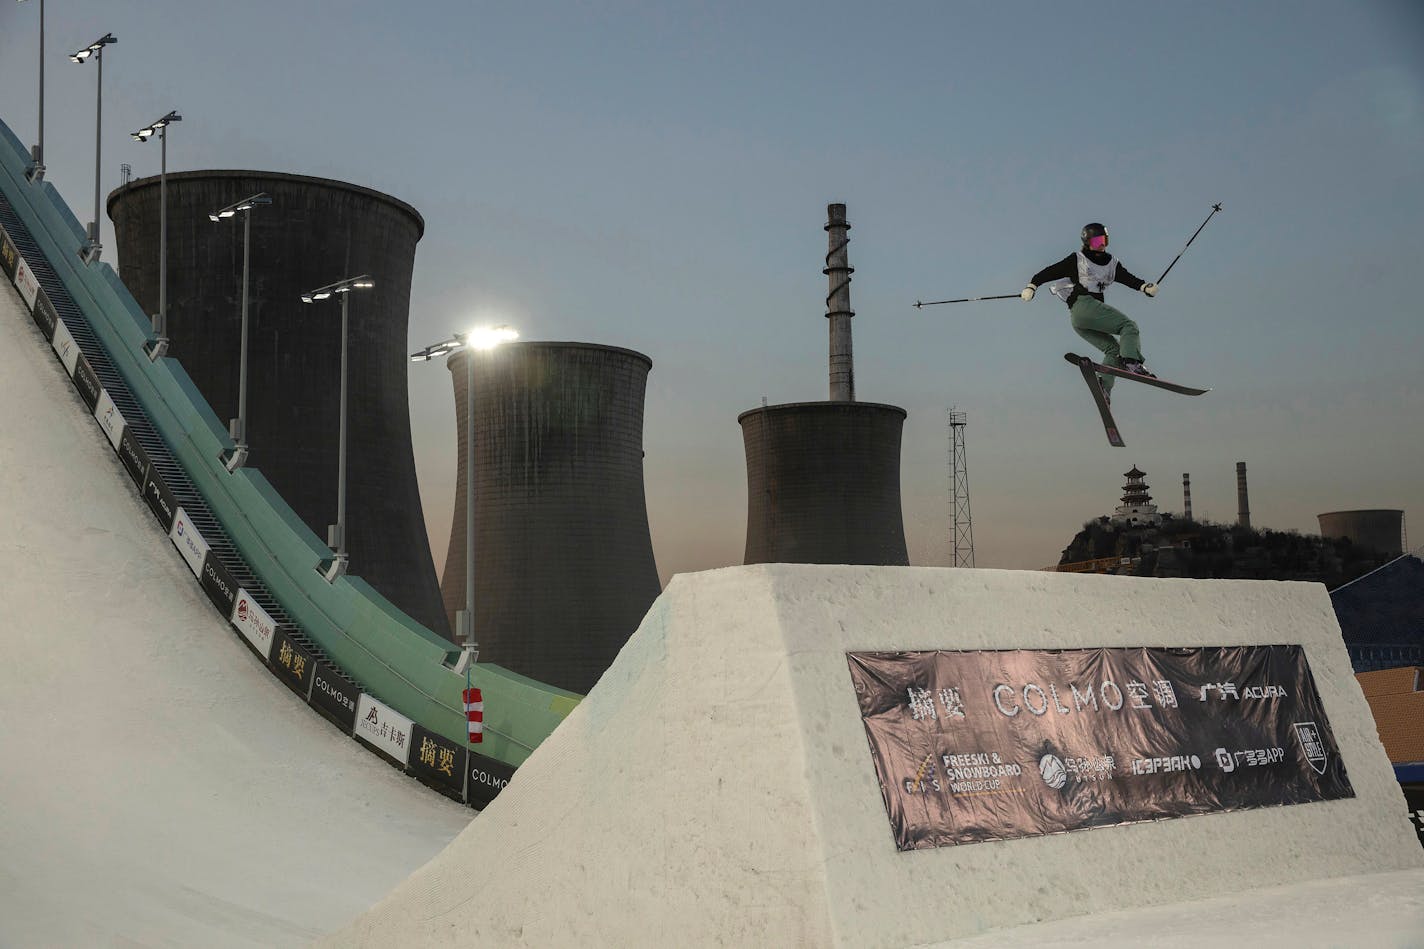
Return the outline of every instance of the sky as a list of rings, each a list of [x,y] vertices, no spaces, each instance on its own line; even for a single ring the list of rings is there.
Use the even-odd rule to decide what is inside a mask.
[[[1235,463],[1247,463],[1253,526],[1316,533],[1319,512],[1369,507],[1424,513],[1423,327],[1412,277],[1424,247],[1424,7],[1410,1],[1102,3],[1080,9],[1049,3],[631,3],[583,4],[206,2],[63,0],[46,8],[46,155],[50,179],[86,221],[93,199],[95,73],[66,55],[111,30],[120,41],[105,53],[101,189],[159,172],[159,150],[127,135],[175,108],[184,116],[169,137],[169,171],[243,168],[329,177],[380,190],[415,206],[427,224],[416,254],[409,323],[412,351],[476,324],[511,323],[527,338],[629,347],[651,357],[644,431],[646,496],[660,577],[742,562],[746,521],[746,463],[736,416],[750,407],[827,399],[826,204],[848,205],[857,398],[905,408],[900,488],[911,563],[952,563],[948,408],[966,412],[965,444],[976,566],[1032,569],[1054,564],[1081,524],[1116,507],[1129,467],[1139,467],[1163,511],[1180,512],[1182,473],[1191,473],[1194,515],[1225,523],[1237,518]],[[1034,272],[1074,250],[1084,222],[1104,221],[1122,264],[1148,280],[1161,274],[1217,201],[1224,205],[1150,299],[1118,286],[1107,297],[1140,324],[1149,366],[1162,377],[1214,388],[1196,400],[1122,382],[1113,406],[1128,447],[1109,448],[1081,377],[1060,357],[1085,346],[1052,296],[915,309],[914,301],[1017,292]],[[440,362],[410,366],[411,421],[424,510],[437,566],[444,560],[455,488],[455,414],[450,379]],[[0,114],[24,142],[37,137],[38,3],[0,3]]]

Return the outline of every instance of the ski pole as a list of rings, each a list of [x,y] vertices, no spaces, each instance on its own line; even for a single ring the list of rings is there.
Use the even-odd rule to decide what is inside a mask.
[[[979,297],[954,299],[922,302],[918,300],[912,305],[917,308],[942,304],[947,304],[971,302],[977,302],[990,300],[1009,299],[1018,299],[1021,295],[1018,293],[1011,294]]]
[[[1170,264],[1156,282],[1159,285],[1175,264],[1201,231],[1215,214],[1223,209],[1221,203],[1217,203],[1212,206],[1212,211],[1202,223]]]

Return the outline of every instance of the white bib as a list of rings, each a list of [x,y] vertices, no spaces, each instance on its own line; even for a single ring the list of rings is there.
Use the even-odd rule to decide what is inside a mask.
[[[1081,286],[1088,291],[1101,294],[1116,279],[1117,261],[1113,256],[1106,265],[1099,265],[1092,262],[1081,252],[1077,252],[1078,277],[1076,282],[1068,278],[1062,278],[1046,284],[1049,291],[1066,303],[1073,292],[1075,286]]]

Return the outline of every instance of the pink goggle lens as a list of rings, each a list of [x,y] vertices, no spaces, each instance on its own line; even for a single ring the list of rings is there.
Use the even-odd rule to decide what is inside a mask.
[[[1096,235],[1089,238],[1088,245],[1091,250],[1101,250],[1108,245],[1108,239],[1106,235]]]

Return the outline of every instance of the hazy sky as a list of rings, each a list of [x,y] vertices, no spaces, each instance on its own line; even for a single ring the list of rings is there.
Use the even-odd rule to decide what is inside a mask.
[[[480,322],[512,322],[527,339],[583,341],[632,348],[652,358],[645,423],[646,489],[660,575],[742,562],[747,473],[737,414],[759,405],[827,399],[825,213],[828,202],[848,205],[857,397],[906,408],[901,485],[911,563],[947,564],[951,557],[947,408],[963,410],[977,566],[1033,568],[1054,563],[1081,523],[1116,506],[1127,469],[1139,465],[1163,510],[1181,510],[1181,474],[1191,472],[1195,515],[1225,522],[1236,518],[1235,462],[1247,462],[1254,525],[1315,533],[1318,512],[1371,506],[1424,512],[1424,329],[1416,279],[1424,247],[1424,6],[1416,2],[970,3],[567,3],[50,0],[47,7],[46,146],[49,176],[84,221],[92,215],[95,72],[65,55],[112,30],[120,42],[105,53],[103,192],[118,186],[121,161],[139,178],[158,173],[159,149],[127,135],[174,108],[184,116],[169,138],[169,169],[245,168],[324,176],[378,189],[416,206],[427,224],[416,258],[409,328],[412,350]],[[1150,300],[1118,286],[1107,298],[1139,321],[1149,365],[1162,376],[1215,388],[1196,400],[1122,382],[1114,406],[1128,448],[1109,448],[1082,380],[1060,355],[1084,347],[1053,297],[914,309],[915,300],[1017,292],[1035,271],[1075,249],[1083,222],[1105,221],[1120,260],[1141,277],[1155,280],[1217,201],[1225,205]],[[454,406],[448,372],[438,363],[410,367],[415,453],[436,561],[443,561],[455,484]],[[37,134],[38,0],[0,2],[2,118],[29,144]]]

